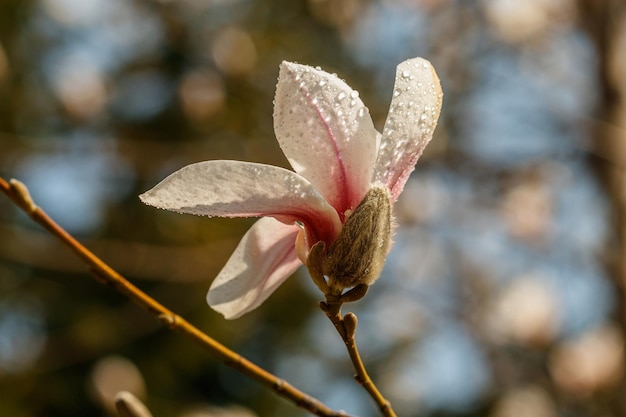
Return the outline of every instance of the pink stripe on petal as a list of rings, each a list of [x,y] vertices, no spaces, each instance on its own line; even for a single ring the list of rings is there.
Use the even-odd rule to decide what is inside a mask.
[[[207,301],[212,308],[223,315],[227,319],[234,319],[256,308],[272,294],[302,263],[296,255],[295,244],[296,237],[300,229],[296,226],[289,226],[270,218],[262,218],[255,223],[244,236],[225,266],[212,283],[207,296]]]
[[[432,65],[426,60],[419,58],[414,58],[401,63],[397,68],[394,90],[389,112],[384,128],[380,145],[372,182],[384,184],[390,189],[393,201],[396,201],[417,161],[432,138],[440,112],[443,94],[441,89],[439,80]]]
[[[273,216],[286,223],[300,221],[304,223],[311,238],[329,243],[333,241],[341,229],[341,223],[336,211],[324,199],[306,179],[289,170],[273,166],[248,162],[217,160],[191,164],[173,173],[150,190],[140,196],[144,203],[160,208],[188,214],[225,217],[250,217]]]
[[[277,139],[282,149],[295,171],[309,180],[343,218],[344,212],[357,206],[369,188],[373,168],[376,157],[376,131],[368,111],[355,91],[335,75],[329,74],[321,70],[298,64],[282,62],[275,98],[274,125]]]

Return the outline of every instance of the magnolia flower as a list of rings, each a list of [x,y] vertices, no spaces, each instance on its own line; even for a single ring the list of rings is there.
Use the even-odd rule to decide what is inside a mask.
[[[312,67],[286,62],[281,63],[275,99],[274,124],[276,138],[294,171],[259,163],[219,160],[201,162],[189,165],[172,174],[140,197],[143,202],[159,208],[199,215],[227,217],[261,217],[244,236],[225,266],[212,283],[207,296],[209,305],[228,319],[236,318],[256,308],[308,259],[314,245],[322,249],[321,272],[327,276],[330,291],[335,293],[358,284],[371,284],[379,274],[390,246],[391,224],[391,209],[426,145],[431,139],[440,111],[442,94],[438,78],[430,63],[420,58],[404,61],[398,66],[390,109],[382,134],[378,133],[358,93],[337,76]]]

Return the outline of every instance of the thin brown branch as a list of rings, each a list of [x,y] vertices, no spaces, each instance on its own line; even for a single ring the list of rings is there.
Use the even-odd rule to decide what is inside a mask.
[[[112,287],[134,302],[147,310],[169,328],[178,331],[195,341],[230,367],[257,381],[277,394],[315,415],[325,417],[349,417],[344,412],[332,410],[318,400],[304,393],[285,381],[272,374],[226,347],[204,333],[181,317],[168,309],[132,284],[85,247],[62,228],[41,209],[33,201],[26,186],[17,180],[6,181],[0,176],[0,190],[5,194],[18,206],[27,213],[32,220],[39,224],[64,243],[81,259],[88,265],[94,278],[98,281]]]
[[[384,417],[397,417],[389,401],[383,396],[369,376],[360,355],[356,344],[355,335],[357,324],[357,316],[353,313],[348,313],[344,316],[341,315],[341,308],[344,303],[355,301],[362,298],[367,293],[369,286],[365,284],[360,284],[342,294],[342,289],[334,289],[327,283],[321,267],[325,254],[325,243],[318,243],[311,248],[306,263],[307,268],[314,282],[325,295],[326,301],[320,303],[320,307],[331,321],[344,342],[356,373],[355,378],[358,383],[362,385],[378,406]]]
[[[332,323],[341,337],[345,345],[356,372],[355,377],[356,381],[364,388],[376,403],[383,416],[388,417],[397,417],[390,403],[378,389],[370,377],[360,356],[355,339],[355,335],[357,324],[357,316],[353,313],[348,313],[343,316],[341,314],[341,308],[342,302],[321,302],[320,306]]]

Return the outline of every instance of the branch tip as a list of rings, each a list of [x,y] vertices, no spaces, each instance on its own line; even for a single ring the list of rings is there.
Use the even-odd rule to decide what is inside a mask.
[[[36,211],[37,207],[32,198],[28,189],[25,184],[20,181],[16,179],[9,179],[10,191],[12,195],[20,206],[22,208],[28,213],[31,214]]]
[[[115,401],[115,407],[120,417],[152,417],[152,413],[148,409],[137,397],[130,392],[126,391],[121,391],[116,394]]]

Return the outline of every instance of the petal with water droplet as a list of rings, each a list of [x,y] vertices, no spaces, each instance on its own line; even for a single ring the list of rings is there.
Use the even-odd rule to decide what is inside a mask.
[[[442,100],[442,92],[439,80],[433,67],[428,61],[420,58],[415,58],[402,62],[397,68],[394,91],[387,120],[384,127],[373,178],[374,182],[385,184],[391,191],[393,202],[397,199],[422,152],[431,139],[439,116]],[[411,105],[404,105],[407,101]]]
[[[212,308],[222,314],[227,319],[234,319],[256,308],[272,294],[302,263],[297,257],[295,249],[295,241],[300,228],[296,226],[283,224],[271,218],[262,218],[255,223],[244,236],[226,264],[211,285],[207,297],[207,301]]]
[[[287,62],[282,62],[275,98],[274,123],[276,136],[282,149],[295,171],[309,180],[340,214],[356,207],[368,190],[376,155],[376,131],[368,111],[360,99],[358,93],[336,76],[315,68]]]
[[[150,190],[139,197],[144,203],[160,208],[188,214],[227,217],[249,217],[272,216],[286,223],[301,221],[304,225],[311,242],[323,241],[332,242],[341,229],[341,223],[336,212],[306,179],[291,171],[278,167],[256,163],[221,160],[201,162],[189,165],[173,173]]]

